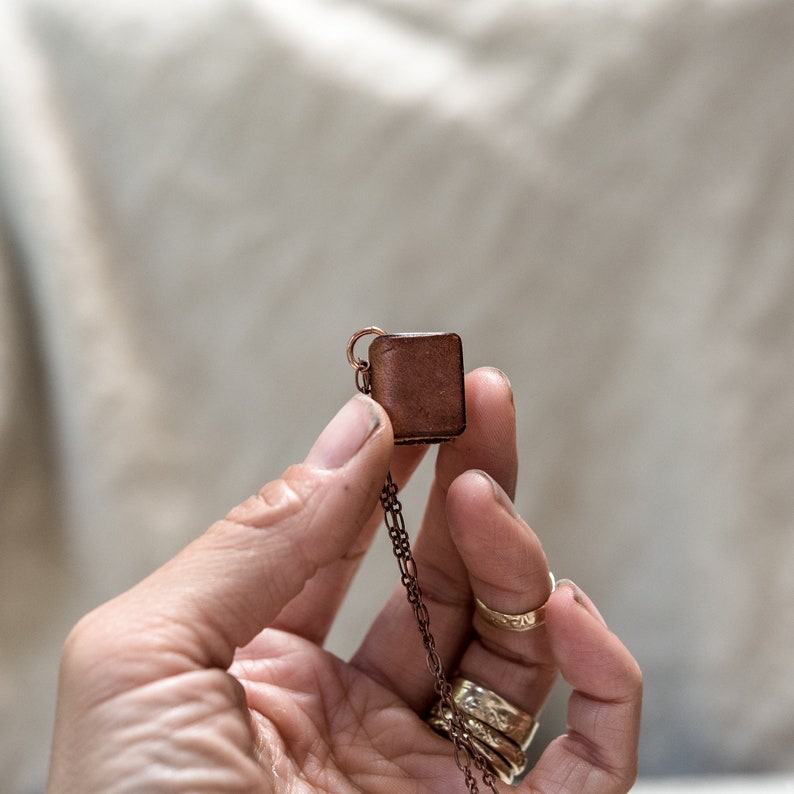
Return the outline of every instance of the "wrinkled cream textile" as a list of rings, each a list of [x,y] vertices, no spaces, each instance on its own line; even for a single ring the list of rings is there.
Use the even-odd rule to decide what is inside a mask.
[[[353,330],[374,323],[392,330],[454,330],[462,335],[468,368],[491,363],[507,371],[515,387],[521,457],[518,507],[542,538],[556,573],[574,578],[589,592],[643,665],[647,684],[641,766],[645,774],[791,770],[794,742],[794,521],[794,4],[787,0],[571,0],[356,0],[218,0],[30,0],[0,4],[0,762],[2,791],[38,791],[43,784],[59,647],[68,626],[81,612],[137,580],[230,507],[305,453],[312,439],[354,387],[343,349]],[[348,653],[396,577],[385,539],[380,540],[330,641],[333,649]],[[562,689],[544,714],[544,739],[563,728]],[[415,529],[423,491],[406,490],[410,526]]]

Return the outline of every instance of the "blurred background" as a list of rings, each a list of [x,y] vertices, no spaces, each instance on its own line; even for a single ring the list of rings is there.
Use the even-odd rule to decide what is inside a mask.
[[[246,496],[298,459],[355,386],[344,350],[351,333],[372,323],[392,331],[451,330],[463,337],[466,366],[494,365],[506,371],[515,389],[521,462],[517,508],[540,535],[554,571],[581,584],[641,663],[646,683],[641,760],[643,778],[794,773],[794,254],[794,4],[787,0],[464,0],[171,0],[4,0],[0,10],[0,791],[25,794],[44,790],[60,646],[79,615],[137,581]],[[348,656],[398,578],[386,537],[376,542],[328,644]],[[409,527],[417,527],[433,460],[404,492]],[[545,711],[538,747],[565,728],[563,685]]]

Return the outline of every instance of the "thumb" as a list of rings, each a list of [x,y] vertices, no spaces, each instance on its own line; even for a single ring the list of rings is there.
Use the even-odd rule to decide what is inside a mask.
[[[294,465],[236,508],[164,566],[128,592],[91,613],[82,623],[95,624],[98,631],[88,631],[93,641],[102,636],[102,645],[117,656],[121,646],[135,656],[135,679],[157,677],[199,667],[229,668],[236,648],[246,644],[275,619],[282,607],[300,592],[307,580],[320,568],[343,555],[371,515],[387,471],[393,446],[390,424],[384,410],[368,397],[356,395],[342,408],[319,437],[303,464]]]

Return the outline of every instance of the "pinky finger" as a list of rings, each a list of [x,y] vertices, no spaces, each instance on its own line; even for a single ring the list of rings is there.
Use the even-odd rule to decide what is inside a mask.
[[[642,675],[636,662],[617,636],[611,632],[590,600],[572,582],[562,580],[549,600],[546,616],[552,651],[563,677],[573,689],[568,706],[567,733],[559,737],[548,746],[522,785],[525,790],[557,794],[623,794],[631,789],[637,775],[642,689]]]

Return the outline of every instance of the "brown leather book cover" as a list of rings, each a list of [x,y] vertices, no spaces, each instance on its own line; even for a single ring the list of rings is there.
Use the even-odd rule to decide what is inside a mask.
[[[395,444],[434,443],[447,440],[462,433],[466,427],[462,341],[456,333],[419,333],[415,334],[387,334],[376,337],[368,348],[371,368],[371,395],[387,412],[393,425]]]

